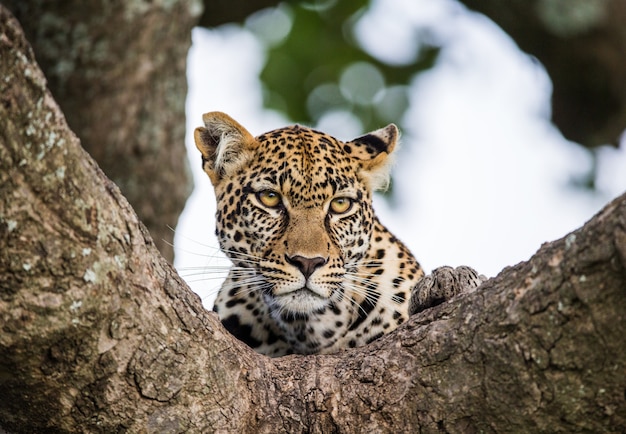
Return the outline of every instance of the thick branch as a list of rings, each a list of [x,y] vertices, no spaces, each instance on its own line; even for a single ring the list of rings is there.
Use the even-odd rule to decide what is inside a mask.
[[[0,252],[0,426],[10,431],[109,432],[419,432],[521,431],[525,432],[626,431],[626,320],[626,195],[611,203],[586,226],[563,239],[546,245],[529,261],[507,269],[480,290],[414,316],[406,326],[367,347],[330,356],[292,356],[274,360],[258,355],[231,337],[159,255],[150,238],[115,185],[108,181],[80,146],[45,87],[45,81],[15,21],[0,6],[0,94],[0,234],[3,243]]]

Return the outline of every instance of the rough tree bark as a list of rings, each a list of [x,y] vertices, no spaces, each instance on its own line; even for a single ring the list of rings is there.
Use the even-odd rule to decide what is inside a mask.
[[[164,260],[118,188],[104,176],[79,143],[45,85],[45,80],[17,23],[0,7],[0,217],[0,427],[10,432],[373,432],[625,432],[626,422],[626,195],[615,200],[582,228],[560,240],[544,245],[531,260],[507,269],[476,291],[414,316],[405,326],[364,348],[326,356],[290,356],[274,360],[259,355],[231,337]]]
[[[169,261],[173,259],[172,239],[174,234],[169,227],[175,227],[191,188],[191,178],[188,173],[185,146],[186,55],[191,43],[191,31],[202,10],[201,0],[165,1],[97,1],[67,0],[60,2],[28,0],[4,0],[7,6],[21,23],[47,78],[51,91],[83,145],[104,171],[121,189],[148,228],[160,251]]]

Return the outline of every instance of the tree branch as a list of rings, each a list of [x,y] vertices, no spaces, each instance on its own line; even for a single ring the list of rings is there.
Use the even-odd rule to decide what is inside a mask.
[[[52,96],[16,21],[0,6],[0,118],[4,123],[0,135],[0,316],[0,428],[17,432],[53,431],[58,432],[391,432],[477,432],[523,431],[527,432],[626,431],[626,296],[626,195],[614,201],[581,229],[558,241],[544,245],[531,260],[507,269],[476,291],[414,316],[406,325],[368,346],[330,356],[291,356],[273,360],[257,354],[229,335],[158,253],[148,234],[116,186],[106,179],[72,134]]]

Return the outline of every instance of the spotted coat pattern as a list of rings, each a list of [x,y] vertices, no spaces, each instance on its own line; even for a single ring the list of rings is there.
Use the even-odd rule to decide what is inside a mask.
[[[346,348],[362,346],[393,330],[408,319],[408,305],[412,290],[423,275],[421,267],[406,247],[379,222],[372,209],[372,191],[387,181],[391,153],[394,149],[398,133],[396,127],[392,125],[345,143],[321,132],[300,126],[292,126],[275,130],[254,138],[238,123],[223,113],[214,112],[203,115],[205,127],[196,129],[195,140],[203,159],[203,167],[214,185],[217,201],[216,232],[221,248],[234,264],[217,297],[214,308],[226,329],[260,353],[270,355],[330,353]]]

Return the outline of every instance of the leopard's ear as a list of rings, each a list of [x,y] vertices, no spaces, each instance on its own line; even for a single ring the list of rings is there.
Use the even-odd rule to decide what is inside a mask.
[[[373,190],[384,190],[389,186],[390,171],[393,161],[391,155],[395,148],[398,141],[399,135],[398,129],[393,123],[385,127],[369,133],[348,142],[344,148],[351,156],[360,160],[361,170],[361,175]]]
[[[209,176],[213,184],[217,185],[221,179],[233,173],[248,161],[256,145],[254,138],[245,128],[229,116],[221,112],[210,112],[203,115],[203,120],[205,127],[197,127],[194,132],[194,138],[196,146],[202,155],[203,169]]]

